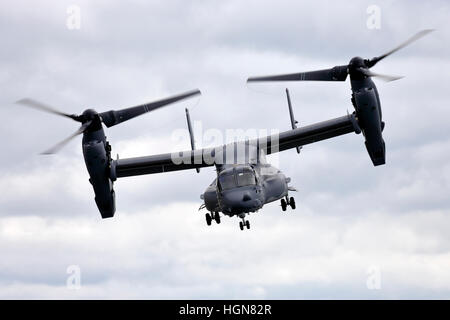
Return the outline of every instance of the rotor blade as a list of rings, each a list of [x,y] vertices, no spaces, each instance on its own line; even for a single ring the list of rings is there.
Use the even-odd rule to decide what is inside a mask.
[[[435,30],[433,29],[426,29],[417,33],[413,36],[398,46],[386,53],[380,56],[372,58],[373,59],[369,60],[368,65],[369,68],[373,66],[378,62],[386,57],[403,48],[433,31]]]
[[[278,75],[271,76],[253,77],[248,78],[247,82],[273,81],[345,81],[347,77],[348,71],[347,72],[348,66],[346,65],[342,66],[336,66],[330,69],[319,70],[307,72]]]
[[[86,129],[92,122],[91,120],[82,124],[80,128],[78,130],[68,137],[55,145],[49,149],[41,153],[47,155],[56,153],[58,151],[64,146],[71,140],[78,135],[83,133]]]
[[[360,68],[360,71],[367,76],[372,77],[377,77],[384,81],[388,82],[398,80],[404,77],[402,76],[395,76],[387,75],[376,73],[368,69],[364,68]]]
[[[167,105],[202,93],[198,89],[191,91],[178,95],[174,96],[154,102],[141,105],[116,111],[113,110],[101,113],[100,115],[104,124],[108,127],[110,127],[146,113]]]
[[[23,98],[25,99],[20,99],[15,103],[20,104],[37,109],[43,111],[54,114],[70,118],[74,120],[79,121],[77,116],[64,113],[59,111],[54,108],[35,100],[28,98]]]

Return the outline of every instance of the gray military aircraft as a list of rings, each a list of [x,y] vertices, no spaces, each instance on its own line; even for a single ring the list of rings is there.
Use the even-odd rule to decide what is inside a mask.
[[[231,217],[236,216],[241,219],[239,225],[241,230],[251,228],[246,216],[251,213],[256,212],[268,203],[280,200],[283,212],[289,206],[295,210],[295,199],[289,196],[289,191],[296,191],[290,184],[290,180],[281,171],[267,163],[266,155],[295,148],[299,153],[302,146],[349,133],[364,134],[366,148],[374,166],[385,164],[385,143],[381,134],[385,125],[382,119],[380,100],[377,89],[370,77],[378,77],[386,81],[392,81],[400,78],[375,73],[370,70],[377,62],[430,32],[432,30],[423,30],[399,46],[383,55],[370,59],[352,58],[349,64],[323,70],[283,75],[248,78],[248,81],[344,81],[350,75],[354,112],[341,117],[298,128],[293,112],[288,89],[286,92],[292,129],[278,134],[236,142],[212,148],[196,149],[189,113],[186,108],[186,115],[192,150],[133,158],[112,160],[111,155],[111,147],[104,134],[102,123],[109,127],[130,119],[163,106],[200,93],[198,90],[152,103],[122,110],[99,113],[88,108],[81,116],[65,114],[32,99],[22,99],[19,103],[67,117],[82,123],[81,127],[71,136],[45,153],[53,153],[73,137],[83,133],[83,153],[94,191],[96,204],[103,218],[113,217],[115,210],[115,195],[112,184],[119,178],[141,175],[192,169],[215,166],[217,176],[201,196],[204,202],[200,209],[206,208],[209,212],[205,214],[207,224],[211,225],[213,220],[219,224],[221,220],[220,213]]]

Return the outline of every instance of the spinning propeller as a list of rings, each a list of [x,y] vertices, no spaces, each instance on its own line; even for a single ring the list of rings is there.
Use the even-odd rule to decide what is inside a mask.
[[[434,30],[431,29],[427,29],[419,32],[395,48],[384,54],[370,59],[364,59],[357,57],[352,58],[348,65],[336,66],[330,69],[298,73],[287,74],[271,76],[254,77],[248,78],[247,82],[276,81],[345,81],[349,73],[352,79],[359,80],[368,77],[377,77],[385,81],[391,81],[399,79],[403,77],[379,74],[371,71],[370,68],[376,65],[380,61],[390,55],[424,36]]]
[[[80,128],[74,133],[51,148],[43,152],[43,154],[54,154],[72,139],[79,135],[89,131],[93,131],[101,129],[101,122],[103,122],[108,128],[136,117],[159,108],[202,93],[198,90],[199,89],[153,102],[119,110],[115,110],[99,113],[92,109],[87,109],[80,115],[63,113],[52,107],[32,99],[28,98],[20,99],[17,103],[43,111],[66,117],[81,123]]]

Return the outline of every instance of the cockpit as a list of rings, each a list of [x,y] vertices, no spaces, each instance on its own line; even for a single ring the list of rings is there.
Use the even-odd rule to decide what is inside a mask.
[[[256,179],[254,171],[249,167],[236,167],[228,169],[223,171],[219,174],[218,181],[218,186],[220,190],[228,190],[233,188],[254,185],[256,185]]]

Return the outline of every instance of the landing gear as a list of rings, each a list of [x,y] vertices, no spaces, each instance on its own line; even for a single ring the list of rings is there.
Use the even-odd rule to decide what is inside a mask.
[[[281,203],[282,211],[286,211],[287,205],[287,203],[285,199],[281,199]]]
[[[294,211],[296,208],[295,199],[292,197],[290,197],[289,204]]]
[[[211,225],[213,220],[218,224],[220,224],[221,220],[220,216],[218,212],[214,212],[213,214],[212,211],[210,215],[210,213],[205,214],[206,222],[209,227]]]
[[[244,226],[245,227],[248,229],[250,229],[250,223],[249,221],[244,219],[244,218],[241,219],[243,220],[239,222],[239,226],[241,230],[244,230]]]
[[[221,221],[220,216],[218,212],[215,212],[214,215],[214,219],[218,225],[219,224],[220,224]]]
[[[288,205],[289,206],[293,209],[293,210],[297,208],[296,207],[295,199],[292,197],[288,198],[287,195],[285,199],[281,199],[281,203],[282,211],[286,211]]]
[[[210,226],[212,221],[212,218],[210,214],[208,213],[206,214],[205,214],[207,225]]]

